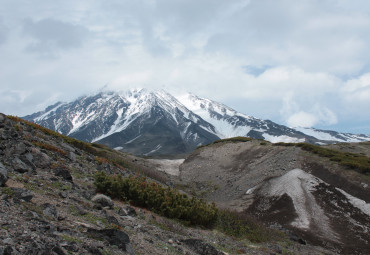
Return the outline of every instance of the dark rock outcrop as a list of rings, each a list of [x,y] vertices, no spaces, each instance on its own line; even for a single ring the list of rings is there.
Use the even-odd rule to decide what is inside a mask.
[[[0,162],[0,186],[4,186],[4,185],[8,179],[8,172],[4,165]]]

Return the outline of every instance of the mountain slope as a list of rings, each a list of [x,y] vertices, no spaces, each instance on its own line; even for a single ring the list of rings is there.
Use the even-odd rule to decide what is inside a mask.
[[[273,142],[301,142],[308,141],[315,142],[316,138],[311,138],[300,132],[282,125],[280,125],[268,120],[263,120],[237,112],[229,107],[217,102],[208,99],[202,98],[190,93],[177,97],[177,99],[192,111],[214,126],[217,134],[221,138],[227,138],[239,136],[245,136],[258,139],[264,139]]]
[[[321,156],[296,146],[287,146],[272,144],[255,140],[244,142],[220,142],[197,149],[180,165],[180,179],[185,189],[201,196],[206,200],[214,202],[221,206],[255,216],[268,225],[290,230],[306,242],[326,247],[340,254],[367,254],[370,240],[370,182],[368,176],[359,169],[347,167],[339,162],[332,161],[324,155]],[[370,151],[370,144],[352,144],[348,147],[361,146],[361,150]],[[370,158],[364,163],[367,167],[367,174],[370,169]],[[363,157],[361,153],[357,157]]]
[[[340,142],[362,142],[369,141],[370,139],[370,135],[358,134],[344,133],[340,133],[335,131],[325,130],[316,129],[314,128],[296,127],[294,129],[303,133],[310,136],[314,137],[319,140],[325,141]]]
[[[175,97],[164,91],[151,91],[144,89],[137,89],[125,92],[102,92],[87,96],[81,97],[74,101],[67,103],[58,102],[42,111],[25,117],[24,118],[61,133],[84,141],[100,143],[138,155],[170,155],[188,153],[198,146],[210,143],[218,139],[239,136],[246,136],[258,139],[262,139],[272,142],[298,142],[321,143],[332,143],[340,141],[357,141],[370,140],[370,136],[345,134],[329,131],[302,129],[295,130],[268,120],[263,120],[240,113],[220,103],[190,94]]]

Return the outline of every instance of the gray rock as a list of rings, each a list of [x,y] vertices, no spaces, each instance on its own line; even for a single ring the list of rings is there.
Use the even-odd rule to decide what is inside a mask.
[[[63,191],[61,191],[60,193],[59,191],[59,196],[62,198],[67,198],[68,194],[67,196],[67,192]]]
[[[31,201],[33,197],[33,195],[31,191],[27,190],[25,190],[25,191],[21,193],[19,198],[22,200],[23,200],[27,202]]]
[[[108,207],[113,208],[114,204],[111,198],[105,195],[101,194],[99,194],[95,195],[92,199],[92,201],[99,205],[103,207]]]
[[[34,158],[34,161],[33,161],[36,166],[36,167],[45,169],[46,168],[50,167],[51,161],[50,157],[44,153],[40,152],[41,151],[33,147],[32,152],[32,154]]]
[[[51,204],[47,203],[46,203],[44,204],[43,205],[43,214],[47,216],[51,217],[55,219],[58,219],[58,212],[55,206]]]
[[[12,161],[12,165],[14,169],[14,170],[20,173],[25,173],[33,169],[26,164],[20,159],[17,157],[15,157]]]
[[[26,153],[26,147],[25,143],[22,142],[18,142],[18,144],[17,142],[13,148],[14,152],[13,150],[14,154],[16,154],[20,155]]]
[[[34,158],[32,154],[28,152],[21,156],[21,159],[26,163],[28,163],[33,164]]]
[[[118,210],[118,214],[121,216],[136,216],[137,214],[136,210],[133,207],[129,206],[124,207],[126,208],[121,208]]]
[[[55,175],[58,176],[59,176],[68,181],[72,182],[73,180],[73,179],[70,173],[66,168],[60,167],[61,168],[57,168],[53,169]]]
[[[219,251],[215,248],[209,244],[208,244],[201,240],[197,239],[187,239],[182,241],[184,243],[192,250],[198,254],[207,255],[223,255],[224,253]]]
[[[0,123],[4,123],[5,122],[6,116],[2,113],[0,113]]]
[[[6,182],[8,179],[8,172],[4,165],[0,162],[0,186],[4,186]]]
[[[33,196],[32,192],[29,190],[21,188],[11,188],[11,189],[14,193],[14,199],[18,201],[21,200],[28,202],[32,200]]]
[[[76,162],[76,154],[75,153],[71,151],[72,152],[69,152],[67,156],[72,162]]]
[[[115,229],[103,229],[99,230],[93,229],[88,229],[88,234],[92,236],[96,239],[102,239],[106,240],[109,244],[110,245],[114,245],[118,246],[121,250],[125,251],[130,254],[134,254],[134,253],[130,244],[130,240],[128,235],[122,231]]]

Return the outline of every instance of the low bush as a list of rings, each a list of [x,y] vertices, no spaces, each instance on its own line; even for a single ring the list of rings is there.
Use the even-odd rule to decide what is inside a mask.
[[[145,208],[166,217],[176,219],[191,225],[197,225],[206,227],[210,227],[214,225],[217,219],[217,213],[218,211],[214,204],[207,204],[204,200],[193,198],[189,198],[186,194],[182,194],[174,189],[167,188],[159,184],[152,182],[148,182],[144,177],[132,176],[124,178],[119,175],[108,176],[105,172],[98,172],[95,176],[95,183],[97,191],[111,196],[111,197],[129,201],[133,205]]]
[[[316,145],[305,143],[275,143],[274,146],[294,146],[299,147],[304,150],[311,152],[322,157],[328,158],[332,161],[336,162],[341,165],[348,167],[362,174],[370,175],[370,158],[364,155],[353,153],[346,152],[342,152],[337,150],[331,149]]]
[[[220,231],[228,235],[238,238],[246,238],[251,241],[256,243],[263,242],[273,239],[278,240],[280,237],[276,231],[269,230],[260,223],[255,219],[251,217],[247,214],[242,212],[236,212],[228,210],[219,210],[218,214],[218,218],[216,228]]]
[[[111,196],[111,197],[128,201],[133,205],[145,208],[168,218],[176,219],[188,225],[193,225],[202,226],[208,228],[214,228],[228,235],[238,238],[245,238],[253,242],[263,242],[269,240],[276,240],[283,237],[274,231],[269,230],[245,213],[239,213],[226,210],[218,210],[214,203],[208,204],[204,201],[194,197],[190,198],[186,194],[182,194],[176,190],[168,188],[153,182],[149,182],[143,177],[133,176],[124,178],[118,175],[108,175],[102,171],[95,174],[95,184],[97,191]]]
[[[38,142],[33,142],[34,145],[43,149],[56,152],[63,156],[66,156],[67,153],[63,150],[57,147],[50,144]]]
[[[216,140],[213,142],[209,144],[203,145],[198,146],[196,149],[198,149],[211,145],[219,143],[231,142],[234,143],[241,142],[245,142],[252,141],[253,139],[249,137],[243,137],[240,136],[236,137],[228,138],[224,139]]]

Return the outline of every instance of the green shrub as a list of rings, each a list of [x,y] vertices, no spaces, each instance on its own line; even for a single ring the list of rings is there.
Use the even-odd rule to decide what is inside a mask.
[[[240,136],[236,137],[228,138],[224,139],[216,140],[213,142],[209,144],[203,145],[198,146],[196,149],[198,149],[211,145],[219,143],[230,142],[234,143],[241,142],[245,142],[252,141],[253,139],[249,137],[243,137]]]
[[[246,238],[253,242],[264,242],[272,239],[276,240],[282,237],[275,231],[269,230],[260,223],[255,220],[245,213],[241,212],[237,212],[226,210],[219,210],[218,214],[218,218],[216,228],[220,231],[228,235],[238,238]]]
[[[294,146],[299,147],[302,149],[323,157],[329,158],[330,160],[352,169],[362,174],[370,175],[370,158],[364,155],[346,152],[343,152],[332,149],[330,149],[320,146],[307,143],[275,143],[274,146]]]
[[[143,177],[132,176],[125,178],[119,175],[109,176],[104,173],[106,172],[98,172],[95,176],[95,183],[97,191],[111,196],[111,197],[129,201],[134,205],[148,209],[166,217],[176,219],[191,225],[197,225],[207,227],[213,226],[217,219],[217,213],[218,211],[214,204],[209,205],[204,200],[193,198],[189,198],[186,194],[182,194],[176,190],[168,188],[153,182],[149,182]]]

